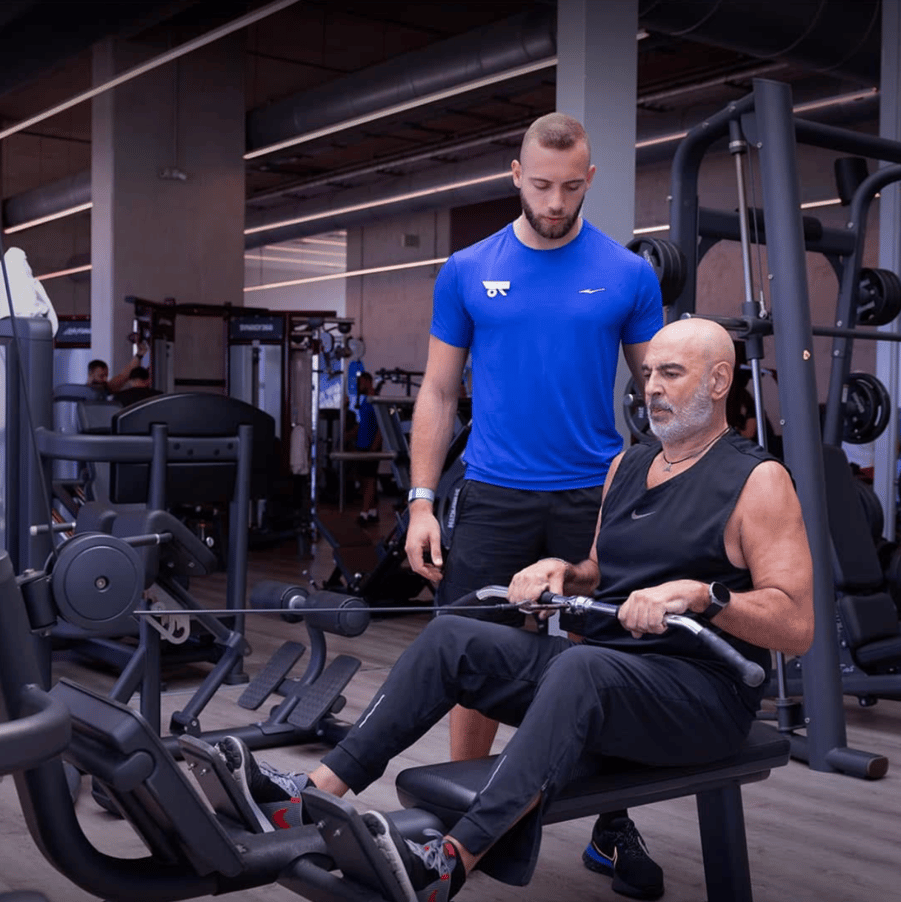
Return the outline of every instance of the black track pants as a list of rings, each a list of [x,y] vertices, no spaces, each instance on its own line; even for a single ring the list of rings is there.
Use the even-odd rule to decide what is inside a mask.
[[[493,774],[469,811],[452,830],[453,836],[474,855],[485,851],[510,829],[540,792],[545,804],[566,781],[583,756],[611,756],[660,765],[677,765],[718,760],[738,748],[754,717],[741,701],[730,676],[716,668],[673,657],[631,654],[572,642],[564,637],[537,634],[464,617],[443,615],[434,619],[398,660],[380,691],[342,742],[322,760],[357,793],[381,776],[390,760],[421,737],[457,703],[519,728],[497,761]],[[509,873],[493,875],[514,883],[527,882],[537,854],[537,833],[533,831],[526,850],[511,851]]]

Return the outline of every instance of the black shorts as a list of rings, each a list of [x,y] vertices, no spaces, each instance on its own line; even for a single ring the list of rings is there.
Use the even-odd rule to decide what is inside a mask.
[[[507,585],[516,572],[544,557],[557,557],[576,564],[589,556],[602,496],[603,486],[554,491],[535,491],[505,488],[467,479],[458,495],[450,547],[445,559],[444,574],[436,594],[436,605],[447,605],[467,594],[488,585]],[[524,615],[518,612],[492,613],[484,614],[484,618],[517,625],[524,623]]]
[[[368,477],[374,478],[378,476],[380,461],[377,459],[359,460],[355,461],[355,466],[354,471],[356,479],[362,479]]]

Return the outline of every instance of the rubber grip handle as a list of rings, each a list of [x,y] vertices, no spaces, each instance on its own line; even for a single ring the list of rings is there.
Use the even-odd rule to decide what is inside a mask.
[[[725,661],[740,677],[745,684],[752,687],[759,686],[766,678],[766,673],[760,665],[747,659],[731,645],[715,632],[687,616],[670,614],[664,617],[664,622],[670,627],[679,627],[689,630],[717,656]],[[576,596],[568,599],[582,610],[590,610],[616,617],[619,606]],[[539,600],[543,603],[567,601],[567,596],[558,596],[546,590],[541,595]]]
[[[766,673],[760,665],[747,659],[736,649],[716,633],[706,627],[696,633],[698,639],[736,671],[747,686],[754,687],[761,685],[766,678]]]

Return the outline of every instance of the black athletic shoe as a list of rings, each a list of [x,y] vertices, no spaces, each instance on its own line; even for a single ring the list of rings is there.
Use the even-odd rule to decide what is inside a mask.
[[[652,900],[660,897],[664,893],[663,871],[650,857],[646,846],[632,819],[625,817],[618,817],[605,826],[600,817],[594,826],[591,841],[583,853],[583,863],[590,870],[613,877],[612,887],[615,892],[635,898]]]
[[[301,793],[311,783],[305,774],[285,774],[264,763],[257,763],[243,741],[235,736],[227,736],[217,744],[216,748],[236,782],[242,790],[262,829],[267,832],[272,832],[277,828],[285,829],[305,823],[302,810]]]
[[[465,873],[453,844],[445,840],[438,831],[424,831],[436,837],[423,845],[404,839],[389,820],[379,812],[371,811],[363,814],[362,818],[377,845],[387,859],[409,902],[446,902],[456,894],[465,881]]]

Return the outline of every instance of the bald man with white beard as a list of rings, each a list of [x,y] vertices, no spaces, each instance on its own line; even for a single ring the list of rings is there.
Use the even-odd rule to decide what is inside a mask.
[[[755,719],[764,688],[746,686],[725,662],[683,630],[667,630],[665,614],[691,614],[710,624],[742,655],[768,669],[771,649],[790,655],[804,654],[813,640],[812,563],[799,501],[784,465],[728,426],[725,411],[734,365],[732,341],[720,325],[689,319],[662,328],[649,343],[643,366],[650,423],[659,444],[636,444],[615,458],[607,480],[592,547],[580,563],[546,558],[516,573],[508,587],[508,601],[519,604],[538,600],[543,592],[590,596],[618,606],[617,618],[589,612],[569,619],[570,637],[531,632],[463,616],[435,617],[398,660],[384,684],[354,727],[309,775],[263,774],[237,738],[220,742],[220,750],[261,811],[280,789],[280,813],[309,785],[342,797],[349,790],[359,793],[382,774],[388,763],[458,704],[518,728],[499,757],[491,778],[449,834],[421,845],[404,839],[380,812],[362,816],[411,900],[449,900],[489,849],[498,846],[483,869],[502,881],[523,886],[532,876],[539,847],[541,807],[564,786],[583,757],[628,759],[654,766],[700,765],[723,758],[740,748]],[[629,895],[628,875],[614,871],[614,889]],[[616,859],[617,849],[597,851]]]

